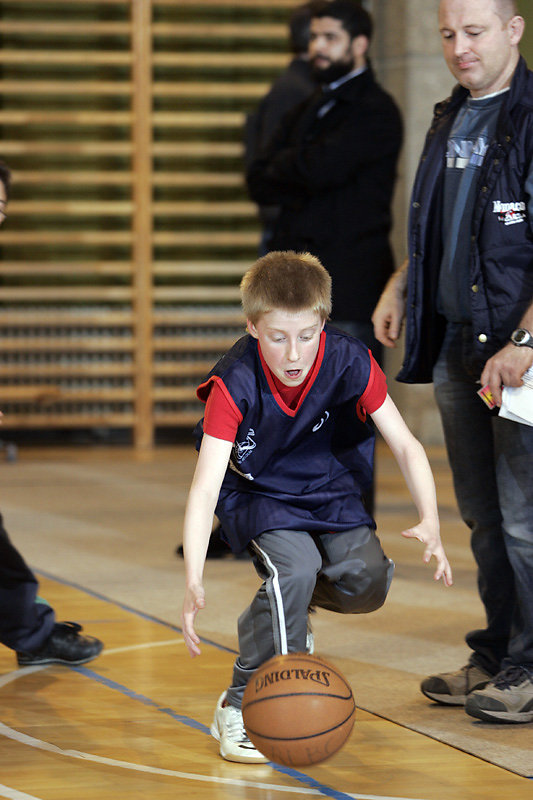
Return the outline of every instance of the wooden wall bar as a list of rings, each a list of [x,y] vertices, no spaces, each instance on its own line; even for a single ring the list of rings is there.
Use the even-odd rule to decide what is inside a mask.
[[[128,428],[138,449],[152,446],[158,428],[191,426],[202,413],[193,389],[212,363],[244,329],[237,296],[240,277],[256,255],[259,233],[255,207],[247,199],[242,176],[242,137],[245,116],[287,61],[287,20],[294,0],[247,0],[246,4],[221,0],[3,0],[0,10],[0,155],[14,170],[8,221],[0,233],[0,407],[5,411],[5,428]]]

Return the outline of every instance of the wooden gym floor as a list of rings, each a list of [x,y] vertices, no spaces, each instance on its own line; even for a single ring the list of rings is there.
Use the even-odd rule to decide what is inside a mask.
[[[468,538],[456,515],[444,453],[436,449],[431,455],[439,490],[443,534],[457,581],[450,590],[434,583],[416,544],[402,539],[398,532],[413,521],[412,507],[394,463],[381,446],[378,457],[378,522],[383,545],[398,566],[386,607],[368,616],[344,617],[319,612],[314,623],[317,651],[340,666],[350,680],[359,707],[354,730],[346,746],[330,760],[311,768],[291,769],[270,765],[238,765],[222,761],[209,731],[215,701],[229,680],[236,644],[236,618],[259,583],[249,562],[230,558],[206,563],[207,606],[197,624],[204,641],[202,657],[190,660],[178,628],[184,567],[173,551],[180,539],[181,517],[195,457],[192,447],[160,447],[142,459],[126,448],[24,448],[15,464],[0,464],[1,487],[0,505],[9,534],[41,578],[40,594],[55,607],[59,619],[74,619],[106,643],[100,658],[80,668],[53,666],[17,669],[13,652],[0,647],[0,796],[17,800],[156,800],[179,797],[262,800],[314,797],[353,798],[363,800],[491,800],[531,798],[533,769],[533,726],[486,725],[467,718],[462,709],[442,709],[430,703],[418,692],[419,679],[429,671],[458,667],[468,657],[462,638],[467,629],[482,622]]]

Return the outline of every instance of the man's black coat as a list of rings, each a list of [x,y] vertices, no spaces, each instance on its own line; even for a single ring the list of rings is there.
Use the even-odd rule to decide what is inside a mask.
[[[268,145],[249,166],[247,179],[250,195],[257,203],[282,205],[282,211],[276,223],[270,249],[309,252],[317,256],[333,277],[333,319],[368,321],[393,267],[393,258],[389,242],[392,197],[402,136],[402,124],[400,114],[393,100],[377,83],[370,66],[365,72],[351,79],[332,92],[317,91],[312,97],[287,116]],[[334,102],[322,117],[318,116],[318,108],[329,100]]]

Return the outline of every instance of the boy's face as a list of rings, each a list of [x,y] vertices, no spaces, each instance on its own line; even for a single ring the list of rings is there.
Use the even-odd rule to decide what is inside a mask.
[[[316,312],[309,310],[294,312],[276,309],[263,314],[255,324],[248,320],[248,329],[251,335],[259,340],[263,356],[269,368],[282,383],[288,386],[297,386],[303,383],[309,372],[317,355],[321,332],[325,324]]]

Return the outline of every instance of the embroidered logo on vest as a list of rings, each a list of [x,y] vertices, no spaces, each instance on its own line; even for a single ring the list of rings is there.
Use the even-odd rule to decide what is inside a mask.
[[[255,435],[254,429],[250,428],[244,441],[240,442],[235,442],[234,447],[234,453],[236,461],[240,464],[244,461],[257,446],[253,438]]]
[[[493,213],[497,214],[498,220],[507,226],[519,223],[525,222],[526,218],[526,205],[524,201],[508,202],[503,202],[499,200],[495,200],[493,203]]]
[[[329,411],[326,410],[324,416],[322,417],[321,418],[319,422],[315,424],[312,430],[313,433],[318,431],[329,418],[330,414],[329,415]]]

